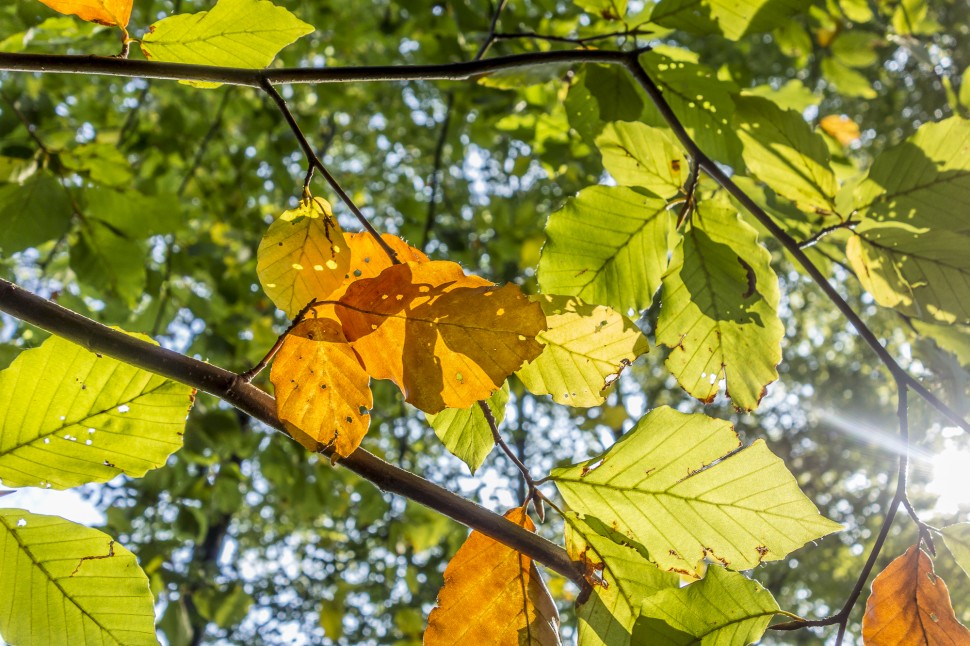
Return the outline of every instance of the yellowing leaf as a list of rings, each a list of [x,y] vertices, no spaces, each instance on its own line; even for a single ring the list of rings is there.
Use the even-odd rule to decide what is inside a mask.
[[[351,253],[351,263],[349,269],[349,280],[355,280],[375,277],[393,264],[384,249],[378,244],[373,235],[366,231],[352,234],[344,234]],[[396,254],[400,262],[426,262],[430,259],[421,251],[409,245],[399,237],[385,233],[380,237]]]
[[[821,516],[815,506],[803,494],[782,460],[771,453],[761,439],[744,449],[729,423],[699,414],[688,415],[664,406],[647,414],[605,454],[582,463],[553,470],[550,476],[572,510],[598,518],[606,525],[642,544],[659,567],[693,576],[703,568],[703,560],[712,559],[733,570],[749,569],[763,562],[781,559],[803,544],[840,529],[839,525]]]
[[[819,127],[827,134],[833,137],[843,146],[847,146],[860,139],[861,133],[859,125],[849,118],[843,115],[829,115],[822,118],[819,122]]]
[[[298,324],[286,338],[275,358],[270,378],[275,388],[278,415],[294,437],[309,450],[316,451],[322,446],[332,445],[339,455],[347,456],[358,447],[369,426],[369,410],[374,405],[368,377],[354,351],[347,342],[337,322],[329,319],[307,319]]]
[[[117,26],[123,29],[128,25],[132,8],[133,0],[39,0],[45,5],[61,13],[77,16],[83,20],[110,26]]]
[[[520,369],[517,374],[527,389],[535,395],[550,394],[557,403],[580,407],[598,406],[605,401],[605,391],[625,367],[649,349],[647,341],[635,324],[623,315],[605,306],[590,305],[575,297],[543,295],[533,298],[541,305],[547,320],[547,329],[536,337],[547,347],[537,358]]]
[[[330,206],[324,199],[315,198],[302,202],[299,208],[285,212],[272,223],[261,241],[257,253],[257,274],[265,292],[275,304],[292,318],[312,301],[326,298],[343,283],[351,263],[351,252],[344,239],[344,235],[331,212]]]
[[[540,305],[531,303],[514,284],[497,287],[476,276],[466,276],[458,264],[442,261],[393,265],[374,278],[356,280],[335,306],[345,333],[371,376],[394,381],[404,392],[406,401],[427,413],[436,413],[447,407],[464,408],[481,399],[485,399],[525,362],[537,357],[543,348],[534,337],[547,326]]]
[[[970,644],[970,631],[956,619],[945,582],[935,575],[931,559],[915,544],[894,561],[874,579],[863,619],[863,639],[867,646],[897,646],[901,644],[913,644],[965,646]]]
[[[449,563],[444,574],[444,585],[438,595],[438,604],[431,612],[424,638],[425,646],[484,644],[499,646],[545,646],[561,644],[558,633],[559,615],[552,599],[531,559],[478,532],[473,531]],[[505,514],[506,518],[530,531],[535,531],[535,526],[523,509],[514,509]]]

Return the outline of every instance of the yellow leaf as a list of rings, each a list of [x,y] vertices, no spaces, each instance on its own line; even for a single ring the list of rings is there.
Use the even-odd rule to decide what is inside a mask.
[[[350,267],[351,255],[342,231],[332,215],[329,203],[319,198],[302,201],[297,209],[284,212],[268,229],[259,246],[257,253],[257,274],[265,292],[275,304],[292,318],[312,301],[325,298],[343,283]]]
[[[133,0],[39,0],[44,4],[54,10],[64,14],[75,15],[83,20],[109,26],[117,26],[124,29],[129,22]]]
[[[819,127],[827,134],[833,137],[843,146],[847,146],[860,139],[861,135],[860,127],[852,120],[845,116],[837,115],[829,115],[820,119]]]
[[[931,559],[915,544],[894,561],[874,579],[863,619],[863,641],[868,646],[924,645],[970,646],[970,631],[956,619],[945,582],[935,575]]]
[[[392,265],[389,256],[369,232],[359,232],[352,234],[346,234],[346,241],[351,250],[350,281],[375,277]],[[421,251],[409,245],[399,237],[384,233],[381,237],[396,254],[400,262],[428,262],[429,258]]]
[[[543,346],[534,338],[547,327],[545,317],[539,304],[531,303],[514,284],[498,287],[477,276],[466,276],[458,264],[443,260],[423,263],[406,263],[387,268],[378,277],[354,281],[336,306],[346,338],[351,342],[371,377],[393,380],[404,392],[406,401],[427,413],[436,413],[447,407],[463,408],[488,397],[521,365],[539,355]]]
[[[270,378],[275,388],[278,415],[295,439],[312,451],[331,444],[339,455],[347,456],[358,447],[369,426],[369,410],[373,405],[368,376],[354,351],[347,342],[336,321],[325,319],[309,319],[298,324],[286,338],[275,358]]]
[[[561,644],[558,633],[559,616],[552,599],[531,559],[504,545],[478,532],[472,532],[447,566],[444,575],[444,585],[438,596],[438,604],[431,612],[424,638],[424,646],[445,646],[455,644],[487,644],[491,646],[556,645]],[[530,531],[535,531],[535,526],[522,508],[506,512],[505,518]]]

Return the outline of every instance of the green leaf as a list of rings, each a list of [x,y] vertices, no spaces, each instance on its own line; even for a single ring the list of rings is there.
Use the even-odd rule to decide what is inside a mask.
[[[685,587],[662,590],[644,601],[641,614],[633,629],[633,645],[656,646],[673,643],[700,644],[704,646],[740,646],[759,642],[771,619],[780,609],[772,595],[757,582],[735,572],[731,572],[717,565],[710,565],[704,578]],[[663,638],[668,629],[663,627],[657,632],[658,622],[692,637],[690,641],[668,641]]]
[[[71,247],[70,265],[80,281],[103,293],[119,296],[128,307],[133,308],[144,293],[146,278],[145,264],[139,253],[133,253],[133,241],[111,226],[95,218],[84,220],[78,242]]]
[[[715,561],[735,570],[749,569],[762,562],[778,560],[803,544],[840,529],[840,525],[820,516],[815,506],[806,498],[782,460],[771,453],[761,439],[744,449],[730,423],[700,414],[687,415],[665,406],[649,412],[605,454],[582,463],[554,470],[550,475],[570,508],[580,513],[593,516],[643,545],[659,567],[693,576],[702,571],[704,559]]]
[[[855,208],[863,215],[877,220],[903,222],[913,225],[970,233],[970,223],[966,216],[967,197],[970,193],[970,156],[966,153],[970,144],[970,121],[957,117],[952,117],[941,122],[925,124],[908,140],[878,156],[869,171],[868,176],[855,191]]]
[[[743,145],[742,157],[749,170],[778,194],[794,202],[799,208],[808,212],[824,214],[835,210],[834,197],[839,187],[830,165],[828,149],[822,137],[813,131],[798,112],[780,109],[769,100],[756,97],[741,97],[735,100],[738,132]]]
[[[152,60],[182,63],[256,69],[265,68],[270,64],[281,49],[314,31],[313,27],[297,18],[285,8],[277,6],[268,0],[220,0],[210,11],[171,16],[153,24],[139,45],[145,57]],[[217,83],[197,83],[201,87],[218,87]]]
[[[206,588],[195,594],[193,600],[200,615],[224,629],[231,628],[243,620],[255,600],[237,583],[226,590]]]
[[[940,530],[944,538],[944,542],[958,564],[965,573],[970,577],[970,523],[960,523],[948,526]]]
[[[656,341],[672,349],[665,363],[687,392],[705,402],[713,401],[720,388],[720,380],[726,380],[728,394],[737,408],[748,410],[756,408],[770,383],[778,378],[776,367],[781,361],[781,342],[785,329],[777,314],[780,297],[777,277],[770,266],[770,253],[758,243],[756,232],[731,209],[701,202],[675,251],[664,279]]]
[[[129,645],[156,644],[153,601],[146,575],[140,568],[134,555],[104,533],[56,517],[32,514],[18,509],[0,509],[0,580],[5,582],[0,588],[0,633],[7,642],[14,644],[108,644]]]
[[[435,415],[425,415],[438,437],[450,452],[467,464],[472,474],[480,467],[494,446],[494,435],[478,403],[464,409],[446,409]],[[486,402],[493,414],[497,425],[502,423],[509,398],[509,387],[506,381],[501,388],[494,392]]]
[[[720,162],[736,166],[740,157],[741,144],[731,124],[734,111],[733,97],[738,88],[734,83],[720,79],[708,68],[691,62],[674,59],[656,52],[649,52],[642,57],[641,61],[647,73],[658,85],[674,113],[703,152]],[[650,110],[654,111],[652,123],[661,123],[661,119],[651,106]]]
[[[124,154],[114,145],[103,143],[90,143],[81,145],[61,153],[60,159],[65,167],[74,171],[86,174],[92,181],[104,185],[122,188],[130,184],[133,176],[131,166]]]
[[[920,335],[933,339],[940,348],[955,355],[958,361],[965,366],[970,366],[970,328],[963,326],[927,323],[919,320],[912,320],[911,323]]]
[[[517,373],[524,386],[532,393],[538,395],[550,394],[555,402],[576,407],[600,406],[605,400],[605,392],[616,379],[621,371],[649,349],[647,340],[636,325],[625,316],[607,307],[591,305],[576,297],[541,295],[533,298],[539,302],[546,316],[547,329],[538,335],[537,339],[546,346],[536,359],[522,367]]]
[[[599,108],[599,118],[604,122],[617,121],[634,121],[639,119],[644,105],[637,88],[626,70],[618,66],[586,66],[585,86],[596,100]]]
[[[121,191],[98,187],[86,189],[84,195],[86,205],[85,214],[97,219],[130,238],[136,240],[145,239],[149,236],[174,232],[182,222],[181,208],[177,196],[170,194],[148,196],[132,191]]]
[[[6,255],[58,238],[68,230],[73,211],[66,193],[54,177],[45,172],[31,176],[22,185],[10,184],[0,186],[0,249]]]
[[[625,646],[630,643],[631,631],[643,601],[660,590],[679,587],[679,577],[672,573],[662,571],[634,546],[624,544],[625,537],[616,533],[595,517],[589,516],[583,518],[571,512],[564,515],[566,548],[572,560],[582,562],[588,571],[598,572],[603,582],[593,585],[589,599],[577,606],[578,628],[578,643],[584,646]]]
[[[606,125],[596,142],[603,157],[603,164],[620,185],[642,187],[662,197],[669,199],[677,194],[686,181],[689,169],[684,154],[665,131],[639,123],[613,122]]]
[[[846,255],[860,281],[880,305],[894,308],[907,315],[932,322],[968,324],[970,318],[970,237],[947,231],[921,229],[898,222],[879,223],[869,220],[860,224],[846,246]]]
[[[626,12],[627,6],[627,0],[574,0],[575,4],[582,9],[587,12],[609,20],[618,20],[622,19]]]
[[[194,391],[190,388],[108,357],[101,357],[59,337],[51,336],[37,348],[22,352],[0,376],[0,479],[9,487],[34,486],[63,489],[93,482],[105,482],[122,473],[131,477],[141,477],[149,470],[162,466],[170,455],[181,447],[187,411],[193,400]]]
[[[539,284],[543,292],[578,296],[586,302],[605,305],[624,313],[629,309],[642,310],[651,304],[667,265],[668,239],[671,216],[663,199],[622,187],[593,186],[585,189],[550,216],[546,229],[548,240],[541,256],[538,271]]]
[[[791,79],[777,89],[769,84],[760,85],[744,90],[744,96],[758,96],[768,99],[783,110],[794,110],[800,113],[809,107],[819,105],[821,97],[805,86],[803,82],[797,79]]]
[[[825,79],[836,91],[849,97],[856,97],[866,99],[874,99],[879,95],[872,87],[870,82],[866,76],[832,58],[822,58],[821,69]]]
[[[783,25],[790,18],[806,8],[806,4],[800,0],[661,0],[651,12],[651,21],[662,26],[684,30],[690,33],[707,34],[722,34],[728,39],[737,40],[748,34],[767,31]]]
[[[880,59],[878,48],[882,42],[880,36],[874,33],[853,30],[840,33],[831,46],[832,54],[841,62],[847,66],[859,68],[868,67],[877,63]]]

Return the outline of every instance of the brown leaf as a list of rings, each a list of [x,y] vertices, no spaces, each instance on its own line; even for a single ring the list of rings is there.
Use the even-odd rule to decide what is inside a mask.
[[[540,305],[530,302],[514,284],[498,287],[479,277],[466,275],[457,263],[441,261],[392,265],[375,278],[360,279],[350,285],[336,308],[345,334],[361,358],[368,372],[375,378],[392,380],[400,386],[407,401],[424,412],[436,413],[447,407],[463,408],[488,397],[521,365],[539,355],[543,347],[534,337],[547,326]]]
[[[337,321],[325,319],[309,319],[298,324],[286,338],[275,358],[270,378],[275,388],[278,415],[294,437],[309,450],[316,451],[320,445],[333,445],[338,455],[347,456],[358,447],[369,426],[369,410],[373,405],[368,376],[354,351],[347,342]]]
[[[133,0],[39,0],[45,5],[61,13],[77,16],[83,20],[110,26],[117,26],[123,29],[128,25],[132,8]]]
[[[432,610],[424,637],[424,646],[438,646],[464,644],[504,646],[534,645],[538,646],[557,645],[561,643],[558,634],[559,618],[557,609],[532,560],[516,551],[478,532],[472,532],[447,566],[444,575],[444,585],[438,596],[438,605]],[[505,513],[506,518],[530,531],[535,531],[535,526],[523,509],[518,508]]]
[[[930,645],[935,646],[970,646],[970,632],[956,619],[945,582],[934,574],[932,560],[915,544],[894,561],[874,579],[863,620],[863,641],[868,646]]]

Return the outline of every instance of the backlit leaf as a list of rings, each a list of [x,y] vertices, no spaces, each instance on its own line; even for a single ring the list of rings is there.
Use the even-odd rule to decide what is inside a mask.
[[[668,248],[667,241],[672,215],[667,211],[665,201],[656,196],[640,193],[625,187],[594,186],[585,189],[550,216],[546,229],[548,240],[543,250],[538,269],[539,284],[543,292],[577,296],[589,303],[605,305],[625,314],[629,309],[642,310],[651,304],[667,265]]]
[[[438,437],[450,452],[467,464],[473,474],[480,467],[495,444],[492,431],[481,409],[477,402],[464,409],[450,408],[433,415],[427,415],[428,420]],[[509,389],[507,382],[486,401],[498,425],[502,423],[509,398]]]
[[[702,580],[694,582],[682,588],[673,588],[662,590],[644,601],[641,614],[633,630],[633,644],[640,646],[653,646],[672,643],[665,639],[671,628],[693,638],[682,643],[709,646],[740,646],[759,642],[771,619],[780,609],[771,594],[757,582],[735,572],[731,572],[717,565],[711,565]]]
[[[3,224],[0,228],[0,249],[6,255],[56,239],[67,231],[71,223],[72,209],[68,196],[55,178],[46,172],[41,172],[30,177],[22,184],[8,184],[0,185],[0,220]]]
[[[758,243],[756,231],[739,218],[734,210],[701,202],[674,253],[664,281],[656,341],[672,349],[665,364],[686,391],[704,402],[712,401],[720,389],[720,380],[726,379],[728,393],[737,408],[749,410],[756,408],[770,383],[778,378],[776,367],[781,361],[781,341],[784,335],[784,327],[777,314],[780,297],[777,278],[770,266],[770,253]]]
[[[664,198],[671,198],[680,191],[688,175],[688,165],[681,150],[664,131],[638,122],[613,122],[606,125],[596,142],[603,157],[603,164],[619,184],[627,186],[640,186]]]
[[[859,125],[849,118],[843,115],[829,115],[819,119],[819,127],[827,134],[833,137],[843,146],[847,146],[860,139],[861,133]]]
[[[355,352],[347,342],[337,322],[330,319],[310,319],[300,322],[288,335],[274,359],[270,379],[275,389],[278,417],[288,424],[288,429],[297,440],[310,450],[316,451],[322,446],[332,445],[339,455],[347,456],[358,447],[369,426],[369,410],[374,406],[369,384],[369,378]]]
[[[931,322],[967,324],[970,317],[970,236],[939,229],[921,229],[899,222],[880,223],[869,220],[860,224],[846,245],[846,255],[859,280],[880,305],[895,308],[905,314]]]
[[[39,0],[44,4],[58,12],[77,16],[83,20],[110,26],[117,26],[123,29],[128,25],[132,8],[133,0]]]
[[[632,627],[644,600],[662,589],[678,587],[680,578],[675,574],[663,571],[630,544],[627,537],[617,534],[598,519],[590,516],[583,518],[571,512],[565,514],[565,530],[566,548],[572,560],[583,563],[588,571],[603,580],[593,582],[591,594],[585,602],[577,605],[579,644],[586,646],[625,646],[630,643]]]
[[[71,247],[70,264],[79,281],[94,288],[100,292],[119,297],[124,303],[133,308],[144,294],[146,278],[146,266],[139,254],[132,251],[135,241],[108,223],[92,217],[84,220],[77,242]]]
[[[479,644],[545,646],[560,644],[558,611],[532,559],[474,530],[449,563],[444,574],[444,585],[438,594],[438,604],[431,612],[424,638],[424,646],[439,646],[465,644]],[[522,508],[508,511],[504,517],[530,531],[535,531],[535,526]]]
[[[737,40],[747,34],[770,30],[783,25],[790,18],[804,8],[804,3],[799,0],[662,0],[654,8],[651,14],[651,21],[664,26],[680,29],[691,33],[708,34],[721,34],[732,40]]]
[[[33,514],[19,509],[0,509],[0,580],[5,582],[0,588],[0,635],[10,644],[121,644],[134,646],[156,644],[153,600],[147,576],[140,568],[134,555],[106,534],[56,517]]]
[[[343,283],[351,265],[351,252],[345,241],[343,233],[331,212],[330,205],[320,197],[302,202],[299,208],[285,212],[271,224],[261,241],[257,253],[257,273],[264,290],[273,302],[292,319],[311,301],[325,298]]]
[[[102,357],[59,337],[52,336],[35,349],[23,351],[0,376],[0,478],[6,487],[36,486],[63,489],[93,482],[105,482],[120,474],[140,478],[149,470],[164,465],[168,457],[181,447],[187,411],[192,403],[194,391],[188,387],[108,357]]]
[[[605,401],[605,392],[624,368],[649,349],[647,341],[635,324],[625,316],[605,306],[590,305],[576,297],[541,295],[533,298],[541,305],[547,321],[547,329],[536,337],[546,346],[541,355],[518,370],[517,375],[528,390],[537,395],[550,394],[557,403],[580,407],[598,406]]]
[[[828,213],[835,210],[833,198],[838,190],[838,184],[829,163],[829,154],[823,138],[815,133],[798,112],[781,109],[767,99],[756,97],[741,97],[735,101],[738,132],[743,145],[742,156],[749,170],[779,195],[791,200],[802,210],[817,213]]]
[[[941,531],[945,544],[958,564],[969,577],[970,575],[970,523],[959,523],[945,527]]]
[[[934,572],[932,560],[915,544],[891,563],[874,580],[862,624],[863,638],[867,646],[896,646],[903,644],[950,645],[956,646],[970,644],[970,631],[959,622],[954,613],[946,584]]]
[[[491,395],[510,374],[543,351],[535,336],[547,327],[540,305],[531,303],[514,284],[498,287],[479,277],[466,275],[455,262],[433,261],[424,263],[406,263],[387,268],[378,277],[358,280],[351,284],[336,306],[346,337],[353,345],[369,374],[375,378],[392,380],[400,387],[407,401],[426,413],[436,413],[447,407],[464,408]]]
[[[800,489],[782,460],[772,454],[761,439],[744,449],[730,423],[700,414],[687,415],[663,406],[648,413],[604,455],[579,464],[554,470],[551,475],[570,508],[580,513],[593,516],[643,545],[660,567],[694,576],[702,570],[705,558],[735,570],[749,569],[760,563],[780,559],[807,542],[841,529],[839,525],[822,517]]]
[[[627,4],[627,0],[574,0],[575,4],[586,11],[594,15],[610,20],[618,20],[622,19],[626,12]]]
[[[219,0],[210,11],[170,16],[152,25],[139,44],[146,58],[158,61],[257,69],[268,67],[280,50],[302,37],[314,31],[312,26],[300,20],[287,10],[267,0]],[[215,87],[215,83],[201,83],[200,86]]]

